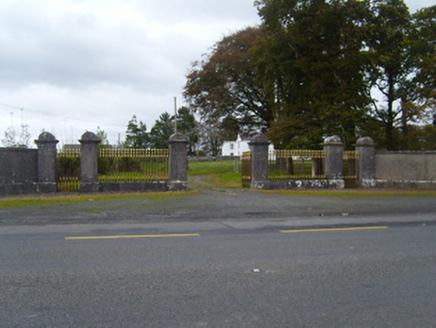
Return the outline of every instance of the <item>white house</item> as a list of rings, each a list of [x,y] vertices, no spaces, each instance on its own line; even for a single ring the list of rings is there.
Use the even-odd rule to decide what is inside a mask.
[[[240,136],[239,135],[236,141],[224,141],[222,147],[222,156],[241,156],[243,152],[249,151],[250,149],[249,144],[248,146],[249,140],[241,140]],[[272,144],[269,145],[269,150],[274,150],[274,148]]]

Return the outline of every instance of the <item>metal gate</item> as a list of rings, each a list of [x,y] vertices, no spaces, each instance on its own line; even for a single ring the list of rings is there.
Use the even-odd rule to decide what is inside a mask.
[[[345,188],[354,188],[358,187],[359,157],[359,152],[355,151],[343,151],[343,178],[345,181]]]
[[[251,186],[251,182],[252,178],[251,173],[252,175],[251,164],[251,153],[252,152],[248,151],[247,152],[243,152],[241,159],[242,165],[241,164],[242,178],[242,187],[245,188],[250,188]]]
[[[74,192],[79,191],[80,187],[80,159],[81,153],[80,148],[65,148],[57,153],[57,188],[59,192]]]

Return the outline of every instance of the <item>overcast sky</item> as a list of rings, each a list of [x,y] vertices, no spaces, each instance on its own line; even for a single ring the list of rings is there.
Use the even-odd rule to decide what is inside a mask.
[[[0,140],[4,138],[4,131],[12,125],[19,134],[21,124],[28,125],[32,139],[31,146],[42,130],[51,132],[63,143],[75,143],[85,131],[96,131],[98,126],[107,133],[111,144],[117,144],[119,134],[123,142],[128,121],[135,115],[146,124],[149,131],[162,112],[174,113],[174,96],[178,101],[178,107],[183,105],[182,92],[191,63],[197,60],[224,36],[249,26],[259,25],[260,21],[252,0],[158,0],[0,0]],[[406,0],[412,13],[418,8],[433,5],[435,0]]]

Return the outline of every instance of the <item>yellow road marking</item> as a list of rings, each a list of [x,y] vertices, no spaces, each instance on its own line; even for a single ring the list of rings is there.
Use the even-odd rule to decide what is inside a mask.
[[[153,238],[174,237],[192,237],[199,236],[201,235],[196,233],[194,234],[169,234],[147,235],[125,235],[103,236],[89,236],[69,237],[65,237],[66,240],[81,240],[102,239],[112,239],[133,238]]]
[[[386,229],[389,227],[385,226],[374,226],[372,227],[360,227],[340,228],[334,228],[314,229],[310,229],[290,230],[280,230],[281,233],[288,233],[307,232],[314,232],[333,231],[344,231],[363,230],[382,229]]]

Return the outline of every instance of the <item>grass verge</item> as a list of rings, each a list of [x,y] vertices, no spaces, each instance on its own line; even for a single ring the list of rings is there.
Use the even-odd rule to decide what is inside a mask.
[[[92,194],[70,195],[32,195],[12,197],[0,198],[0,208],[10,208],[37,205],[46,205],[64,203],[69,203],[88,202],[93,201],[97,202],[115,199],[126,199],[139,198],[158,199],[184,196],[198,193],[197,189],[181,192],[138,193],[108,194]]]

